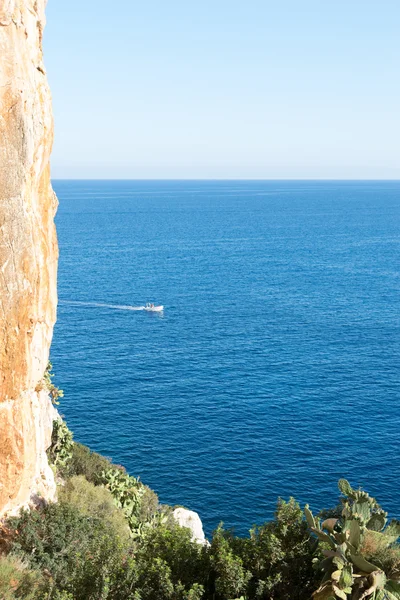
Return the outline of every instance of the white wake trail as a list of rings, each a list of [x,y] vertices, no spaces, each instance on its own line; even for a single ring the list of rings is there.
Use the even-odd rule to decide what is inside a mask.
[[[111,304],[92,302],[86,302],[67,300],[59,300],[59,304],[73,305],[89,307],[96,307],[113,309],[117,310],[140,311],[145,309],[145,306],[140,306],[118,305]]]

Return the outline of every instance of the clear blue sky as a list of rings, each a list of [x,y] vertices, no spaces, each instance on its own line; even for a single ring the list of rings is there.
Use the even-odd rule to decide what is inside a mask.
[[[45,39],[45,61],[53,94],[56,133],[51,173],[58,178],[400,178],[400,3],[396,0],[146,0],[48,0]]]

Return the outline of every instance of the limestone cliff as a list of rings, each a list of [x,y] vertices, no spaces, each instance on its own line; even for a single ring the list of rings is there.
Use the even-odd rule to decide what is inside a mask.
[[[51,98],[42,59],[42,34],[45,21],[44,12],[45,0],[0,0],[0,352],[0,514],[25,504],[36,495],[49,498],[55,494],[54,478],[47,462],[45,451],[50,442],[52,422],[54,412],[46,390],[42,389],[41,381],[48,361],[49,351],[56,314],[56,277],[58,250],[54,222],[57,201],[50,182],[49,163],[53,133]]]

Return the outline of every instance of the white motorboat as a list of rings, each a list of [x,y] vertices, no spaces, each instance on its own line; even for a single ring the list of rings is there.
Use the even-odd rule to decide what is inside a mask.
[[[164,306],[162,305],[155,305],[151,303],[147,303],[144,308],[145,311],[152,312],[162,312],[164,308]]]

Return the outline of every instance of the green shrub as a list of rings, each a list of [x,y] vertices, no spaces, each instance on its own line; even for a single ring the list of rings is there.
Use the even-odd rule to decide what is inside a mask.
[[[92,483],[86,480],[84,476],[74,476],[67,481],[64,486],[58,487],[58,495],[60,503],[66,503],[78,509],[82,515],[96,518],[111,528],[120,539],[126,541],[130,539],[130,530],[124,515],[122,511],[115,506],[114,500],[109,490],[102,486],[96,486]]]
[[[203,598],[204,592],[204,588],[202,585],[195,583],[184,595],[185,600],[200,600]]]
[[[30,570],[19,558],[12,556],[0,556],[0,600],[14,600],[18,599],[29,600],[36,600],[40,592],[40,588],[43,582],[41,574],[37,571]]]
[[[190,531],[175,524],[171,530],[163,524],[159,524],[145,530],[135,548],[134,557],[124,563],[116,579],[112,594],[113,600],[135,600],[139,598],[143,600],[199,600],[203,594],[203,585],[208,575],[208,562],[206,550],[191,540],[191,535]]]
[[[211,558],[210,561],[212,569],[213,593],[217,598],[225,599],[236,598],[246,592],[249,581],[252,573],[244,568],[242,558],[235,553],[229,542],[229,537],[225,535],[221,524],[214,534],[211,545],[210,554]]]
[[[315,586],[315,575],[313,563],[315,545],[311,540],[302,510],[293,498],[286,502],[279,500],[274,520],[251,530],[249,538],[239,538],[219,527],[215,533],[212,541],[211,552],[213,571],[211,578],[214,582],[215,590],[211,587],[210,594],[215,593],[221,598],[234,598],[242,594],[248,598],[283,600],[308,600]]]
[[[146,568],[143,569],[138,579],[137,586],[140,590],[138,595],[141,600],[157,600],[161,598],[166,600],[170,600],[176,599],[175,588],[171,580],[171,570],[166,561],[159,557],[155,557],[152,561],[146,564]]]
[[[315,586],[315,572],[313,566],[313,560],[315,556],[315,543],[311,540],[304,514],[299,505],[294,499],[290,498],[288,502],[279,499],[274,520],[252,530],[250,536],[248,547],[250,551],[249,555],[244,557],[244,564],[254,574],[250,589],[256,598],[265,598],[284,599],[289,597],[293,600],[308,599]]]
[[[11,550],[28,563],[31,569],[39,569],[46,574],[46,600],[69,600],[69,593],[74,600],[180,600],[229,600],[242,596],[248,599],[279,600],[309,600],[312,590],[312,548],[302,512],[292,499],[287,503],[280,501],[275,520],[252,530],[250,538],[238,538],[219,527],[215,533],[210,547],[200,545],[192,540],[190,531],[166,520],[156,519],[132,542],[121,538],[121,528],[126,534],[125,523],[115,516],[118,512],[111,500],[109,491],[86,481],[82,476],[74,476],[60,492],[60,504],[50,505],[32,513],[23,512],[19,518],[9,519],[8,524],[13,532]]]
[[[12,530],[11,552],[27,562],[31,569],[38,569],[47,574],[47,600],[54,599],[62,592],[69,592],[75,600],[95,600],[106,598],[114,572],[118,569],[126,553],[114,531],[105,523],[96,518],[84,516],[74,507],[65,503],[51,504],[31,512],[23,511],[20,516],[9,519],[6,525]]]
[[[199,584],[194,584],[187,589],[181,582],[173,583],[174,575],[172,570],[165,559],[157,557],[141,572],[139,570],[139,577],[137,582],[136,597],[142,600],[200,600],[203,596],[204,588]]]
[[[150,521],[153,516],[160,510],[159,500],[157,494],[151,489],[145,485],[142,487],[144,488],[143,493],[141,497],[141,503],[139,513],[139,520],[143,522]]]
[[[72,453],[74,444],[73,439],[73,434],[68,428],[66,423],[60,419],[53,421],[52,439],[50,448],[47,453],[50,464],[53,464],[60,472],[67,469],[72,457]]]
[[[111,493],[117,507],[122,509],[132,532],[137,531],[141,524],[150,522],[160,513],[158,497],[156,493],[147,486],[143,485],[138,479],[128,475],[122,467],[112,464],[110,460],[94,452],[91,452],[89,448],[79,443],[74,443],[72,449],[72,455],[65,468],[62,468],[60,474],[67,480],[80,475],[96,486],[105,486]]]
[[[75,442],[72,448],[72,455],[68,465],[68,469],[64,470],[61,474],[65,477],[70,477],[76,475],[82,475],[90,482],[96,485],[102,484],[103,480],[101,474],[113,466],[110,460],[100,454],[93,452],[85,445]]]
[[[192,534],[189,529],[180,527],[175,522],[173,526],[168,526],[161,524],[156,527],[147,530],[136,553],[136,557],[142,568],[151,561],[156,558],[160,558],[164,560],[171,570],[171,576],[174,584],[181,583],[187,590],[195,583],[201,584],[208,570],[208,560],[206,556],[207,551],[203,546],[192,540]]]
[[[52,597],[52,600],[75,600],[73,595],[70,592],[62,591],[55,590]],[[45,600],[44,597],[43,600]]]

